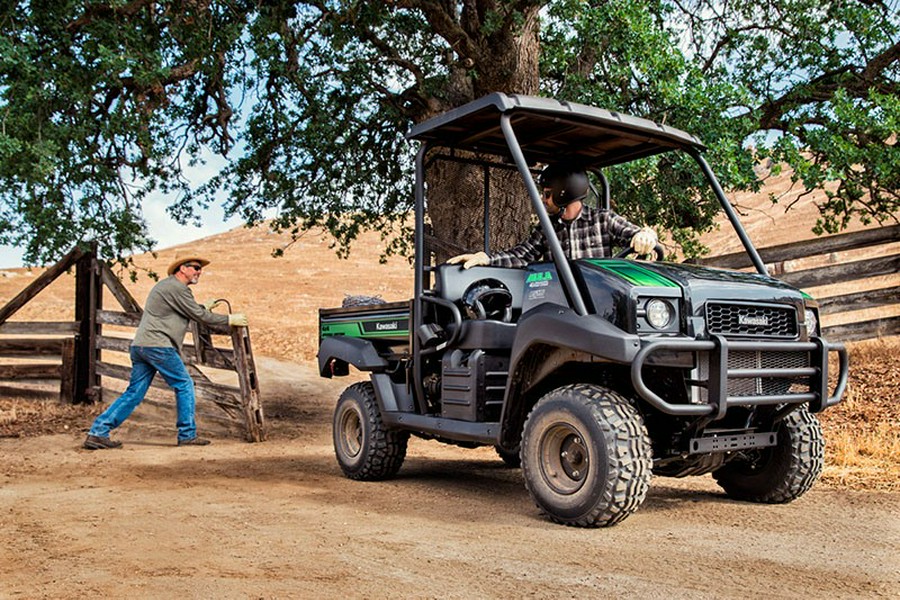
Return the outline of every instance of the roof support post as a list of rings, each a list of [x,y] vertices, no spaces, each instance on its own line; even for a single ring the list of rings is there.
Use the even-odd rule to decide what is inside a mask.
[[[510,151],[525,184],[534,210],[537,215],[547,241],[561,281],[576,313],[582,316],[587,315],[587,310],[577,286],[567,258],[563,251],[556,234],[526,161],[511,124],[510,114],[501,114],[501,127]]]

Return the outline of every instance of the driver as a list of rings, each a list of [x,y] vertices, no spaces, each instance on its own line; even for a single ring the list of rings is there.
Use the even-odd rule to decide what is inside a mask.
[[[539,184],[543,191],[543,202],[554,223],[554,228],[564,253],[570,259],[611,257],[613,245],[630,246],[638,256],[649,254],[657,244],[658,238],[653,229],[634,225],[611,210],[594,209],[583,204],[589,188],[587,174],[582,170],[573,170],[560,165],[549,165],[540,173]],[[539,224],[527,239],[507,250],[498,252],[490,256],[483,252],[455,256],[447,260],[449,264],[461,264],[466,269],[477,266],[526,267],[529,263],[551,261],[550,249]]]

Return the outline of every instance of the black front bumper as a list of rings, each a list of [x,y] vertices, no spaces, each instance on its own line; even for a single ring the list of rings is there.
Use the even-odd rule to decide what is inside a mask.
[[[721,336],[713,336],[709,341],[668,339],[646,341],[632,362],[631,377],[634,388],[641,397],[657,409],[667,414],[687,416],[711,416],[714,420],[723,418],[730,407],[741,406],[797,404],[808,403],[810,412],[818,412],[839,402],[845,390],[848,379],[848,356],[843,344],[831,344],[821,338],[816,337],[807,342],[791,341],[742,341],[728,340]],[[642,369],[651,355],[660,351],[698,354],[707,352],[709,368],[708,376],[705,380],[688,382],[706,389],[706,402],[699,404],[690,403],[676,404],[668,402],[649,388],[644,380]],[[729,368],[729,352],[751,352],[804,353],[809,355],[808,366],[781,368]],[[746,395],[729,395],[729,380],[768,378],[803,379],[809,382],[807,391],[791,393]],[[834,393],[829,395],[828,384],[828,357],[831,352],[837,352],[839,359],[839,371],[837,384]]]

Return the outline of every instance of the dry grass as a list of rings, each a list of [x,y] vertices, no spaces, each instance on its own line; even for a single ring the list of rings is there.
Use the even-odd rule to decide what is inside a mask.
[[[850,383],[841,403],[820,415],[826,440],[826,467],[822,480],[831,485],[856,489],[900,491],[900,404],[897,400],[897,391],[900,386],[900,340],[896,337],[886,340],[873,340],[849,345],[850,363]]]
[[[58,385],[43,384],[35,385],[31,384],[27,389],[0,386],[0,438],[18,437],[62,433],[83,428],[89,425],[91,421],[104,407],[100,406],[70,405],[60,404],[58,398]]]
[[[900,474],[897,469],[900,464],[900,436],[894,424],[878,423],[873,427],[854,431],[826,431],[826,467],[821,480],[831,486],[858,489],[890,491],[900,491]]]

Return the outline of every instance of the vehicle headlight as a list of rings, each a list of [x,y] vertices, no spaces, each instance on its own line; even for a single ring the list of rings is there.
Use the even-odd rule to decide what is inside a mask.
[[[669,303],[659,299],[653,299],[647,302],[645,309],[646,311],[646,319],[651,326],[657,329],[665,329],[671,323],[674,312]]]
[[[818,334],[818,321],[816,313],[814,310],[807,308],[805,311],[805,323],[807,330],[808,335],[813,336]]]

